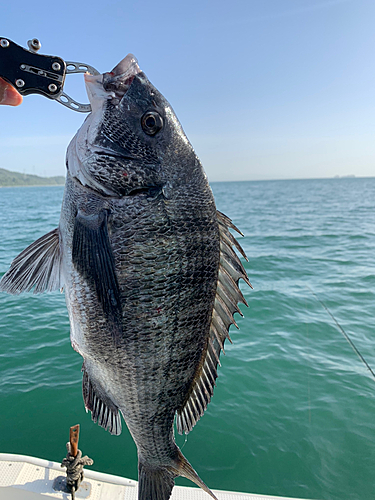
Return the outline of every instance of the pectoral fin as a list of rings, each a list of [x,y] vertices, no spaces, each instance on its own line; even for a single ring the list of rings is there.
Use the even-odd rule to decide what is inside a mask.
[[[52,291],[63,287],[63,282],[61,268],[61,257],[59,239],[59,230],[56,228],[40,238],[33,243],[18,255],[11,264],[10,268],[5,274],[0,282],[0,290],[12,294],[18,294],[22,292],[29,291],[34,287],[34,293],[41,293],[45,291]]]
[[[120,290],[116,274],[114,257],[112,251],[108,234],[107,221],[107,210],[102,210],[99,214],[91,215],[86,215],[80,212],[76,216],[74,228],[72,251],[72,257],[73,263],[78,272],[82,275],[89,285],[94,287],[99,302],[102,306],[104,315],[109,323],[114,338],[118,340],[122,332],[122,310],[121,305]]]

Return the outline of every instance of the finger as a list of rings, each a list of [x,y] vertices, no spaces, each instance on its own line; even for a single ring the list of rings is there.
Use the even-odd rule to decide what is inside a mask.
[[[23,97],[17,91],[17,90],[4,80],[0,78],[0,105],[4,105],[17,106],[22,103]]]

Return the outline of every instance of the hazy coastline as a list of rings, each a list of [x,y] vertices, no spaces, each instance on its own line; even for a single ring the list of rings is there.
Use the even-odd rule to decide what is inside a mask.
[[[65,185],[65,176],[42,177],[37,175],[29,174],[25,174],[0,168],[0,188],[5,187],[19,187],[46,186]]]

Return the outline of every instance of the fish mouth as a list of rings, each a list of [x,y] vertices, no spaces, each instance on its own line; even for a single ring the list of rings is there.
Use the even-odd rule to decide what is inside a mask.
[[[109,72],[99,75],[92,75],[88,73],[84,75],[87,92],[91,105],[93,109],[97,107],[97,102],[105,99],[114,98],[120,99],[125,95],[136,75],[141,72],[137,59],[133,54],[129,54],[121,61]]]
[[[69,175],[85,186],[105,196],[118,197],[128,194],[103,184],[93,173],[90,168],[90,163],[95,161],[95,157],[104,156],[123,161],[135,160],[129,152],[124,150],[109,138],[109,144],[107,148],[103,143],[98,144],[97,137],[100,132],[104,114],[109,102],[117,106],[130,87],[137,74],[141,73],[137,60],[133,54],[129,54],[109,72],[103,74],[95,75],[88,73],[84,75],[87,93],[92,109],[86,120],[72,140],[67,151]],[[131,192],[131,196],[154,193],[154,186],[136,189]]]
[[[103,74],[103,86],[106,91],[114,91],[118,97],[122,96],[126,93],[130,86],[136,74],[141,72],[137,60],[133,54],[128,54],[111,72]]]

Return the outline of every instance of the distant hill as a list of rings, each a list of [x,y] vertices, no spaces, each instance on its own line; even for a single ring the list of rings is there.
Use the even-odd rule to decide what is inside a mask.
[[[61,176],[47,177],[42,177],[35,175],[24,174],[7,170],[0,168],[0,187],[10,187],[33,186],[42,186],[61,185],[65,185],[65,177]]]

